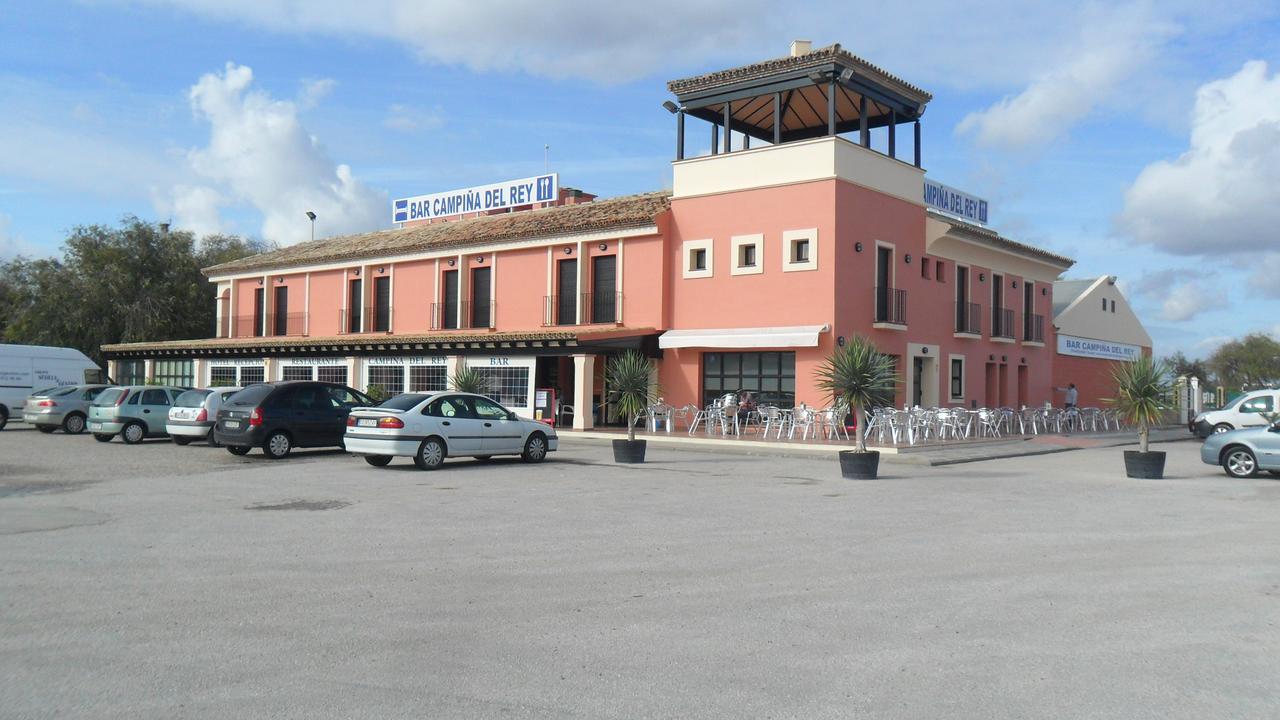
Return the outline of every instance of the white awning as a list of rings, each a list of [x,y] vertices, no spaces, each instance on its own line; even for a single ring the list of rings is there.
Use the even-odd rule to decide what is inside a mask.
[[[829,331],[829,325],[809,326],[671,330],[659,336],[659,347],[663,349],[674,348],[757,348],[817,347],[820,333]]]

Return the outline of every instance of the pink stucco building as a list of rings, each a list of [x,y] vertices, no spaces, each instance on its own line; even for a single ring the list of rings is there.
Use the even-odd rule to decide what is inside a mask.
[[[676,143],[671,190],[605,200],[562,187],[554,200],[511,209],[404,223],[396,229],[318,240],[206,269],[219,294],[216,338],[107,346],[114,378],[148,377],[190,385],[314,377],[397,391],[441,389],[461,364],[485,369],[500,401],[525,414],[554,414],[581,428],[612,421],[602,367],[610,355],[631,347],[652,356],[667,403],[703,405],[723,391],[750,390],[767,403],[825,405],[830,401],[816,388],[815,369],[834,348],[856,334],[866,335],[897,360],[901,381],[894,403],[963,407],[1040,405],[1053,398],[1052,287],[1072,260],[1001,236],[976,220],[965,220],[927,205],[918,126],[931,95],[835,46],[814,50],[797,43],[786,57],[671,82]],[[541,389],[554,390],[559,406],[546,410]],[[692,141],[694,125],[708,129],[709,143]]]

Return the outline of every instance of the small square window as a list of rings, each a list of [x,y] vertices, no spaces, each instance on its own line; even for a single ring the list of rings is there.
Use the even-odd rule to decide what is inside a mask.
[[[1115,313],[1116,307],[1115,301],[1111,299],[1110,304],[1110,311],[1111,313]]]
[[[756,266],[756,246],[743,244],[739,249],[739,267],[750,268]]]
[[[792,230],[783,232],[783,271],[789,271],[816,270],[818,261],[818,233],[817,228],[803,230]]]
[[[696,278],[711,277],[713,269],[713,252],[712,241],[708,239],[702,240],[691,240],[683,242],[684,261],[682,270],[684,278]]]
[[[927,258],[921,258],[921,277],[924,279],[930,279],[931,261]]]
[[[941,261],[935,261],[935,278],[937,282],[945,282],[945,263]]]

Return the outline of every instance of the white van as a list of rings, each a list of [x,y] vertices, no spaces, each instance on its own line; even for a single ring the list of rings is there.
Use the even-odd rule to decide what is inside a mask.
[[[12,419],[21,420],[21,411],[27,397],[35,391],[56,386],[106,382],[106,375],[101,368],[80,351],[69,348],[0,344],[0,430]]]
[[[1214,433],[1240,429],[1266,426],[1270,423],[1270,419],[1280,408],[1280,390],[1268,389],[1249,392],[1237,397],[1220,409],[1202,413],[1196,416],[1190,424],[1190,430],[1200,437],[1207,437]]]

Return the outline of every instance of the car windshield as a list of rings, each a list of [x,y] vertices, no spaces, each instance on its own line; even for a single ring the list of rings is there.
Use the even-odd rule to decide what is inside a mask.
[[[230,406],[257,406],[275,389],[274,386],[263,384],[249,386],[226,399],[226,404]]]
[[[210,393],[210,390],[189,390],[179,395],[174,406],[192,408],[202,406],[205,399]]]
[[[106,406],[115,405],[117,401],[126,390],[123,388],[108,388],[98,395],[92,403],[96,406]]]
[[[427,394],[402,394],[391,398],[381,403],[378,407],[387,409],[404,411],[411,409],[431,396]]]
[[[1248,398],[1248,395],[1242,394],[1229,402],[1220,409],[1222,410],[1233,410]]]

